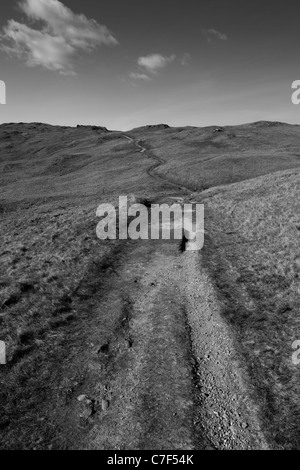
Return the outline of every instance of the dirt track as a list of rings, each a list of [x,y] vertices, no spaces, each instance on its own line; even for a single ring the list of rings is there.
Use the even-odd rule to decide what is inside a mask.
[[[130,256],[130,260],[119,270],[110,294],[115,301],[111,303],[110,307],[121,305],[122,299],[126,298],[128,321],[119,331],[119,338],[114,335],[109,339],[110,348],[116,353],[109,357],[106,364],[109,394],[110,407],[108,411],[94,427],[87,441],[87,448],[144,449],[179,449],[208,448],[212,447],[201,433],[196,419],[197,409],[197,401],[192,354],[185,310],[183,276],[183,258],[175,242],[149,242],[138,245]],[[121,348],[122,338],[128,337],[132,347]]]
[[[216,294],[201,263],[201,252],[182,252],[181,240],[118,241],[114,245],[108,260],[97,259],[97,249],[89,270],[75,293],[72,306],[78,313],[77,320],[67,332],[62,348],[52,354],[54,376],[51,381],[49,395],[39,401],[39,407],[26,409],[21,421],[6,430],[1,444],[4,448],[43,449],[82,449],[137,450],[141,449],[168,450],[268,448],[257,421],[257,410],[248,397],[247,378],[235,351],[231,333],[222,319]],[[188,202],[191,197],[190,191],[171,182],[165,177],[159,176],[170,196],[156,199],[156,203]],[[151,163],[149,174],[155,179],[158,166],[163,167],[163,161],[155,159],[155,164]],[[153,156],[136,141],[136,149],[152,160]],[[59,342],[59,332],[54,334]]]
[[[221,317],[218,301],[207,274],[201,267],[201,257],[199,252],[180,252],[178,241],[161,241],[139,242],[113,278],[109,295],[109,309],[123,310],[125,301],[126,316],[122,327],[117,330],[113,327],[111,337],[106,340],[109,345],[105,363],[106,395],[110,404],[108,410],[99,414],[99,422],[95,421],[83,447],[95,449],[243,449],[264,449],[268,448],[259,426],[256,408],[247,395],[247,379],[236,354],[230,332]],[[152,177],[156,177],[154,170],[164,162],[157,162],[150,167]],[[136,146],[143,154],[147,150],[137,142]],[[103,307],[99,305],[99,311],[103,312]]]
[[[126,134],[124,137],[134,144],[139,152],[146,155],[150,160],[154,160],[154,162],[147,170],[148,175],[153,178],[161,181],[167,185],[167,187],[174,187],[181,192],[188,193],[192,192],[188,187],[176,184],[171,181],[166,177],[161,174],[157,174],[156,170],[166,162],[161,158],[157,156],[151,152],[150,156],[148,149],[141,144],[139,140],[136,140]],[[181,193],[178,197],[182,196]]]

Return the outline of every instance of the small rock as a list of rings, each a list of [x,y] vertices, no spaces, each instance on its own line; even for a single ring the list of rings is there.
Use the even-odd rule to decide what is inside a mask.
[[[103,399],[102,398],[102,402],[101,406],[103,411],[107,411],[109,407],[109,402],[107,400]]]
[[[244,429],[248,428],[248,424],[245,422],[243,422],[241,426],[242,426],[243,430]]]
[[[88,419],[93,413],[93,409],[90,407],[87,408],[86,407],[80,415],[80,417],[84,419]]]
[[[78,396],[77,400],[80,402],[82,402],[88,399],[87,395],[81,395],[79,396]]]

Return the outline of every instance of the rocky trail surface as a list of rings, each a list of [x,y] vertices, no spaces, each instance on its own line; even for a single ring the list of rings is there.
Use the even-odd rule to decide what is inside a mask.
[[[264,449],[268,447],[259,425],[256,408],[247,395],[246,378],[235,350],[231,334],[222,318],[217,298],[206,271],[201,267],[201,253],[194,251],[186,251],[178,241],[151,240],[136,242],[123,259],[117,271],[112,274],[108,296],[96,307],[104,321],[111,317],[111,326],[102,341],[102,345],[93,359],[88,383],[93,384],[91,389],[87,390],[88,401],[102,394],[102,409],[88,418],[91,424],[82,448],[95,449],[158,449],[162,450],[215,449]],[[188,201],[189,190],[166,181],[166,185],[175,186],[179,189],[178,195],[160,202]],[[149,168],[149,174],[156,178],[155,170],[165,162],[159,159]],[[135,141],[136,148],[142,153],[148,152],[139,142]],[[100,344],[97,329],[92,344]]]
[[[85,391],[92,400],[102,391],[102,399],[107,400],[108,407],[89,417],[91,428],[86,437],[84,448],[133,450],[138,449],[180,450],[199,449],[246,449],[267,447],[258,425],[255,409],[247,398],[242,375],[229,332],[219,316],[217,301],[205,273],[198,267],[198,254],[191,252],[181,254],[176,242],[151,242],[138,244],[118,272],[113,276],[108,299],[104,299],[97,307],[102,318],[114,317],[118,320],[103,341],[101,352],[94,355],[88,383],[94,385]],[[95,333],[94,342],[99,344],[99,337]]]
[[[3,446],[19,448],[22,441],[22,448],[47,449],[170,450],[221,449],[264,449],[268,447],[259,425],[258,411],[247,393],[247,376],[235,348],[231,332],[222,317],[216,293],[201,262],[201,251],[186,251],[181,240],[128,240],[117,241],[113,259],[108,260],[105,266],[95,264],[76,294],[86,303],[73,306],[82,310],[80,319],[72,328],[57,370],[56,386],[38,411],[30,412],[19,425],[18,436],[6,434]],[[138,140],[125,136],[138,152],[148,157],[151,162],[147,173],[165,184],[166,196],[155,199],[155,203],[191,202],[194,196],[189,189],[169,181],[162,171],[164,161],[150,153]],[[160,167],[160,176],[155,172]]]

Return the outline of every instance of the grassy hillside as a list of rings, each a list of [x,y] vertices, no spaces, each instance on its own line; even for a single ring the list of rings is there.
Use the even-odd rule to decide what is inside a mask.
[[[117,203],[119,195],[133,193],[152,200],[176,193],[176,187],[168,185],[167,180],[189,187],[206,205],[206,227],[209,233],[203,253],[203,258],[220,293],[220,300],[224,306],[224,314],[236,332],[237,344],[246,359],[253,381],[253,392],[261,401],[264,421],[275,446],[299,448],[298,368],[291,363],[291,343],[300,337],[298,317],[299,311],[299,226],[300,127],[276,123],[257,123],[241,126],[221,128],[170,128],[164,125],[136,129],[127,133],[151,150],[147,153],[166,162],[154,170],[165,179],[154,179],[146,172],[156,161],[141,153],[122,133],[95,126],[72,128],[33,124],[4,124],[0,126],[0,339],[6,342],[8,349],[8,364],[0,369],[0,448],[34,448],[43,432],[51,443],[56,436],[55,421],[44,422],[45,406],[51,416],[51,405],[64,393],[66,402],[73,385],[65,384],[63,392],[58,385],[64,382],[69,363],[78,366],[76,383],[80,383],[83,374],[77,361],[88,341],[88,332],[94,323],[93,296],[109,291],[109,277],[130,245],[121,241],[102,242],[96,238],[96,208],[103,202]]]
[[[300,392],[300,367],[292,363],[293,341],[300,340],[300,169],[294,169],[273,174],[244,182],[205,191],[202,195],[206,208],[206,228],[208,233],[203,253],[203,261],[209,270],[219,293],[224,315],[235,331],[237,347],[244,355],[252,381],[252,393],[256,401],[260,402],[262,413],[261,418],[271,443],[277,448],[292,449],[300,449],[300,430],[299,425],[300,409],[298,401]]]
[[[251,124],[239,126],[196,128],[189,127],[181,128],[167,128],[163,126],[151,126],[134,130],[130,133],[138,138],[151,148],[155,154],[167,162],[158,171],[174,181],[188,186],[191,190],[200,191],[215,186],[227,184],[290,168],[300,167],[300,151],[299,147],[300,133],[300,127],[285,124],[268,122],[259,122]]]
[[[205,224],[207,232],[204,249],[201,254],[202,261],[208,269],[219,294],[225,317],[232,327],[236,337],[237,349],[242,352],[252,380],[251,393],[261,406],[262,413],[261,418],[272,447],[278,448],[300,449],[299,428],[300,408],[298,404],[300,377],[300,368],[292,362],[293,342],[300,339],[300,299],[300,127],[274,122],[258,122],[251,124],[233,127],[185,128],[169,128],[165,125],[135,129],[132,133],[165,162],[157,171],[175,181],[185,185],[195,192],[194,197],[205,204]]]
[[[57,385],[61,380],[62,369],[68,363],[74,344],[78,355],[84,343],[86,331],[93,320],[89,300],[95,292],[101,293],[106,280],[118,262],[118,257],[124,249],[124,243],[113,242],[101,242],[96,236],[96,210],[99,204],[110,202],[117,204],[119,195],[152,193],[159,194],[164,188],[146,175],[149,160],[137,152],[134,146],[119,133],[108,132],[104,129],[93,127],[64,128],[38,124],[6,124],[0,126],[0,218],[1,230],[0,253],[0,339],[7,343],[8,364],[0,369],[0,447],[9,448],[33,447],[41,434],[50,432],[38,419],[45,414],[45,406],[57,401]]]

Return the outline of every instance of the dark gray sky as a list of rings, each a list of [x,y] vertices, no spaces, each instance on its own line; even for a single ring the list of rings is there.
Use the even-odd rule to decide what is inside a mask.
[[[300,78],[300,71],[297,46],[300,42],[300,4],[295,0],[278,1],[274,0],[104,0],[27,0],[21,1],[1,0],[0,9],[1,48],[0,53],[0,79],[7,83],[7,105],[0,105],[0,122],[21,121],[42,121],[62,125],[97,124],[124,130],[146,124],[165,122],[171,125],[213,125],[236,124],[264,119],[300,123],[300,107],[291,104],[291,83]]]

